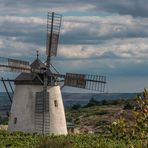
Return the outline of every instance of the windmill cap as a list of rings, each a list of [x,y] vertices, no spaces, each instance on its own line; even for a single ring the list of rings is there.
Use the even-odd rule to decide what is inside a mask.
[[[40,59],[36,58],[38,59],[34,60],[30,66],[32,69],[46,69],[46,68],[45,64],[40,61]]]

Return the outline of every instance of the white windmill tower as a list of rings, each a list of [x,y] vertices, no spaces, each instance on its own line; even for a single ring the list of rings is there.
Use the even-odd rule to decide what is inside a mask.
[[[6,80],[2,79],[3,82],[8,81],[14,81],[15,87],[11,109],[8,128],[9,131],[19,131],[32,133],[36,132],[39,133],[44,134],[48,133],[58,135],[62,134],[66,135],[67,131],[65,115],[63,103],[61,95],[60,85],[59,82],[62,81],[64,82],[64,85],[68,86],[81,88],[99,91],[103,92],[105,87],[106,77],[102,76],[81,74],[67,73],[65,75],[58,73],[52,65],[50,59],[51,56],[56,56],[57,52],[58,41],[60,28],[61,24],[61,15],[53,13],[48,13],[47,18],[47,44],[46,48],[47,58],[47,65],[43,64],[38,57],[38,52],[37,57],[31,65],[29,65],[29,62],[13,59],[6,58],[0,57],[0,71],[8,71],[15,72],[13,71],[23,72],[14,80]],[[53,67],[56,72],[51,71]]]

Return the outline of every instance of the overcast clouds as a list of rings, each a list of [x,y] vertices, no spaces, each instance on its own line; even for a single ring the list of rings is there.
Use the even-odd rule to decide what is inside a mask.
[[[90,0],[92,1],[84,0],[79,1],[75,0],[37,0],[39,1],[31,0],[0,0],[0,56],[6,56],[27,59],[27,60],[31,58],[35,55],[34,51],[39,48],[41,56],[44,59],[46,35],[46,17],[47,11],[55,11],[62,14],[63,17],[57,58],[53,58],[53,63],[59,70],[59,71],[64,73],[68,71],[73,72],[104,74],[108,76],[108,90],[111,91],[141,91],[144,86],[148,86],[148,67],[147,69],[148,61],[147,59],[148,55],[148,4],[146,0]],[[129,84],[130,82],[129,88],[124,84],[126,79]],[[137,80],[141,86],[136,85]]]

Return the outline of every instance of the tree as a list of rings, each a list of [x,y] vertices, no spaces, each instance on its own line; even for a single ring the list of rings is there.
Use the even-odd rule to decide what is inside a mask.
[[[81,106],[78,102],[76,105],[75,103],[72,107],[72,109],[76,110],[82,107]]]
[[[93,97],[89,100],[88,104],[84,107],[89,107],[94,106],[99,104],[99,101],[95,100]]]
[[[123,109],[129,109],[130,110],[134,108],[133,105],[132,105],[128,102],[124,105]]]

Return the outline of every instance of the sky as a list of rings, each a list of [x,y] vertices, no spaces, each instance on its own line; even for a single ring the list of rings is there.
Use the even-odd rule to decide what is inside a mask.
[[[138,92],[142,91],[144,87],[148,87],[148,12],[148,5],[147,0],[80,0],[24,0],[0,0],[0,56],[4,57],[8,57],[26,60],[33,61],[36,56],[36,50],[39,50],[40,58],[45,60],[46,38],[46,22],[47,12],[54,12],[62,14],[62,23],[58,48],[58,53],[57,57],[52,57],[52,64],[57,68],[59,72],[63,74],[67,72],[103,75],[107,76],[107,83],[105,92]],[[1,76],[6,75],[3,72]]]

